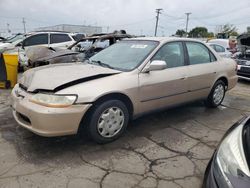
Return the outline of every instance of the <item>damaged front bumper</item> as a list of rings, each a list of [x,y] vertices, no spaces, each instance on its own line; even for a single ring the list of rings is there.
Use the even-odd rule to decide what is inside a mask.
[[[27,129],[39,135],[48,137],[55,136],[59,136],[76,134],[80,125],[82,118],[91,105],[92,104],[80,105],[73,105],[69,107],[63,108],[54,108],[42,106],[34,103],[30,102],[30,98],[33,94],[27,92],[21,89],[17,84],[12,91],[11,95],[12,101],[11,103],[13,111],[13,115],[18,124]]]

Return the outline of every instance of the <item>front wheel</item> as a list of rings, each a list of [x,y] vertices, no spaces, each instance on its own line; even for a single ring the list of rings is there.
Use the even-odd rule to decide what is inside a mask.
[[[205,104],[209,107],[215,108],[216,107],[220,105],[223,101],[225,94],[226,89],[225,84],[223,81],[219,80],[214,84],[214,85],[206,101],[205,100]]]
[[[87,127],[89,134],[94,141],[101,144],[107,143],[115,140],[121,136],[124,132],[125,131],[128,124],[129,119],[129,115],[128,110],[125,104],[122,102],[118,100],[109,100],[102,103],[95,105],[91,114],[90,115],[90,120],[87,126],[89,127]]]

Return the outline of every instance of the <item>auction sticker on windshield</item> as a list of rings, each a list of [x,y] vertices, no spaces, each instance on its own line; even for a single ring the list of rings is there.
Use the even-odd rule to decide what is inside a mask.
[[[145,45],[135,44],[130,47],[132,48],[138,48],[143,49],[147,47],[149,45]]]

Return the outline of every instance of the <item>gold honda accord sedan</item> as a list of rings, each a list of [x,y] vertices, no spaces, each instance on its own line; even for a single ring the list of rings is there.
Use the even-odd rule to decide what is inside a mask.
[[[106,143],[115,140],[124,133],[129,121],[147,113],[198,100],[204,100],[207,107],[216,107],[222,103],[226,91],[234,87],[237,82],[236,72],[237,68],[234,60],[228,59],[223,59],[204,43],[192,39],[151,37],[149,38],[136,38],[123,40],[96,54],[87,61],[76,63],[55,64],[36,68],[26,71],[12,91],[12,105],[14,118],[20,125],[39,135],[46,136],[58,136],[75,134],[85,130],[96,143]]]

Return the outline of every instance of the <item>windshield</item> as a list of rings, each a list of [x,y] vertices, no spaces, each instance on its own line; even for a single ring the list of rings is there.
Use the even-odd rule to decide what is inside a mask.
[[[128,71],[132,70],[140,65],[154,48],[158,45],[158,42],[154,41],[153,41],[128,40],[130,41],[122,41],[115,44],[107,48],[90,58],[90,63],[93,62],[98,62],[99,65],[104,64],[110,68],[118,69],[119,70]]]

